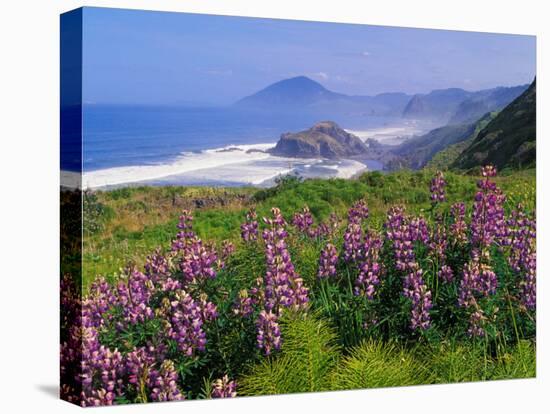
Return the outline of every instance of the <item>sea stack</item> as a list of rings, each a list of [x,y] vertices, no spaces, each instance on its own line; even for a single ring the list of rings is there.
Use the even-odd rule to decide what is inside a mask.
[[[334,159],[357,156],[364,154],[368,151],[368,147],[364,144],[362,140],[356,136],[347,132],[338,126],[335,122],[329,121],[323,121],[317,123],[307,130],[295,133],[286,133],[282,134],[277,144],[270,152],[274,155],[278,156],[304,158],[321,158]]]

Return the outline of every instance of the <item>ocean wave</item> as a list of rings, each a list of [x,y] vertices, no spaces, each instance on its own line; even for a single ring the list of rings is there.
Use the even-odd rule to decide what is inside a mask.
[[[83,187],[92,189],[114,187],[139,184],[152,185],[235,185],[269,186],[274,184],[277,177],[289,174],[294,174],[307,178],[319,177],[328,178],[349,178],[366,169],[365,164],[354,160],[334,160],[289,158],[270,155],[266,150],[273,147],[274,143],[247,145],[230,145],[220,148],[210,149],[195,153],[183,153],[171,162],[163,164],[117,167],[85,172],[82,181]]]
[[[178,175],[204,169],[217,168],[229,165],[261,160],[271,157],[266,150],[274,146],[274,142],[249,145],[230,145],[220,148],[204,150],[198,153],[186,152],[181,154],[172,162],[161,164],[116,167],[85,172],[82,179],[84,188],[95,188],[161,179],[169,176]]]

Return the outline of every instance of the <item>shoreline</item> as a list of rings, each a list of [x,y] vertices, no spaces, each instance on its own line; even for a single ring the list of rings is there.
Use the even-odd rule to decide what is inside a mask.
[[[383,162],[375,158],[357,157],[335,160],[316,158],[295,158],[272,155],[269,151],[278,142],[266,142],[255,144],[241,145],[229,144],[222,147],[206,149],[196,152],[183,152],[165,163],[121,166],[83,172],[81,180],[78,174],[62,171],[62,185],[73,187],[79,186],[84,189],[110,189],[143,185],[162,186],[170,185],[227,186],[244,186],[265,187],[274,185],[275,178],[293,173],[304,178],[355,178],[366,171],[384,170]],[[415,123],[411,123],[357,130],[346,129],[346,131],[357,135],[361,140],[374,139],[385,145],[396,145],[410,138],[416,133],[422,132],[421,127]]]
[[[275,185],[275,180],[280,177],[294,174],[305,179],[314,178],[328,179],[333,178],[351,179],[373,169],[367,165],[366,161],[377,162],[373,160],[365,160],[348,158],[335,160],[315,158],[294,158],[280,157],[264,153],[265,157],[248,161],[236,160],[219,165],[205,168],[189,169],[181,173],[145,177],[141,179],[130,179],[129,174],[135,170],[139,170],[141,166],[129,167],[122,167],[127,175],[128,180],[122,181],[115,176],[107,182],[102,183],[90,180],[90,176],[93,172],[83,173],[81,181],[77,172],[62,171],[62,186],[87,190],[108,190],[127,187],[148,186],[201,186],[228,187],[249,186],[263,188]],[[106,170],[102,170],[100,177],[105,175]]]

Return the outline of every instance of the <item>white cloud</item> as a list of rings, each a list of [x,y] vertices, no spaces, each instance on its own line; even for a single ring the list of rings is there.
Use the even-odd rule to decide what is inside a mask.
[[[360,54],[365,57],[370,56],[370,52],[366,51],[364,51]]]

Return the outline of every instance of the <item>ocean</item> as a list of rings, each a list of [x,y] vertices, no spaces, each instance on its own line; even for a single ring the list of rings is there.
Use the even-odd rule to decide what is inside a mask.
[[[272,185],[278,176],[291,173],[305,177],[349,177],[366,168],[374,170],[383,168],[379,162],[371,160],[319,160],[276,157],[263,152],[275,145],[281,133],[306,129],[315,123],[328,118],[319,119],[319,115],[311,113],[274,113],[242,111],[230,108],[193,108],[176,106],[83,105],[83,186],[90,188],[105,188],[132,185],[246,185],[267,186]],[[370,128],[383,128],[393,125],[398,121],[387,118],[359,116],[354,115],[332,118],[345,129],[364,130]]]

